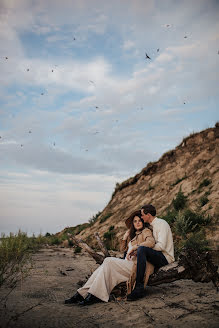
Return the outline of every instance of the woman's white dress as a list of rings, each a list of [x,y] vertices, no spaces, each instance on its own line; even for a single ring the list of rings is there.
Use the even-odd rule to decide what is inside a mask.
[[[103,301],[108,302],[109,296],[111,292],[115,286],[122,282],[128,281],[131,271],[132,271],[133,261],[129,260],[112,257],[107,257],[100,266],[96,269],[88,280],[85,285],[77,290],[79,294],[85,298],[89,292]],[[130,243],[129,247],[132,244]]]

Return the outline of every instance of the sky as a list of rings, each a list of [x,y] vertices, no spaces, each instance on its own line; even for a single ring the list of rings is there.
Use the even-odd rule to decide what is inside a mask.
[[[164,152],[174,148],[189,134],[214,126],[218,120],[219,50],[219,0],[62,0],[0,0],[0,232],[7,234],[20,229],[28,234],[55,233],[66,227],[84,223],[108,204],[117,182],[121,182],[137,173],[150,162],[158,160]]]

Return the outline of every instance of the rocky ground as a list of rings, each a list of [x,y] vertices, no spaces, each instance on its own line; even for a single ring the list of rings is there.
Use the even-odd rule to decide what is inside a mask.
[[[41,250],[33,256],[34,266],[29,275],[9,295],[4,302],[4,298],[11,290],[7,288],[0,288],[0,327],[32,328],[79,327],[117,327],[121,328],[126,327],[190,327],[199,328],[203,327],[214,328],[218,327],[219,319],[219,298],[216,290],[212,283],[197,283],[187,280],[182,280],[154,287],[147,287],[147,297],[135,302],[117,301],[113,298],[107,303],[99,303],[84,307],[76,305],[64,305],[64,300],[72,295],[78,288],[77,281],[85,280],[87,275],[97,267],[93,259],[84,253],[74,255],[72,249],[50,247]]]

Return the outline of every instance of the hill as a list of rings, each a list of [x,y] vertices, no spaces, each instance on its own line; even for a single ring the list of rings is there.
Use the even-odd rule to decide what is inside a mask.
[[[170,211],[173,206],[172,203],[180,190],[187,198],[187,206],[196,212],[211,216],[211,223],[207,225],[205,229],[207,238],[210,242],[211,249],[218,250],[219,230],[217,222],[219,217],[219,158],[218,154],[219,132],[219,125],[217,122],[215,127],[193,134],[183,139],[181,143],[174,149],[166,153],[156,162],[150,163],[137,174],[117,185],[111,199],[103,211],[94,218],[90,225],[85,223],[78,236],[94,246],[96,242],[93,234],[98,231],[101,237],[105,236],[105,239],[113,237],[114,243],[112,246],[116,248],[116,244],[126,229],[125,228],[124,221],[130,214],[134,210],[138,209],[143,205],[147,203],[151,203],[156,207],[158,217],[162,217]]]

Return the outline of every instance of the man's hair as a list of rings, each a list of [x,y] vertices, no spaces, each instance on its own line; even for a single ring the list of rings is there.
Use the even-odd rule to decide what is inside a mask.
[[[146,214],[150,213],[152,216],[156,216],[156,210],[154,206],[150,204],[147,204],[141,207],[141,208],[144,212]]]

